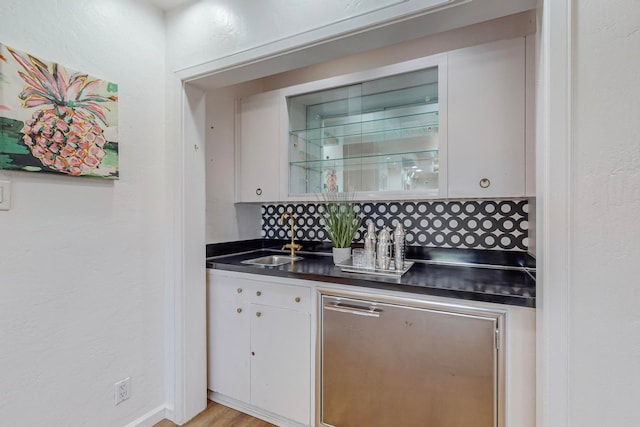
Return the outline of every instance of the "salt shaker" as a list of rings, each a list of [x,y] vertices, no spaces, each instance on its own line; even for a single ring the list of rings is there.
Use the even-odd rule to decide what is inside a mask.
[[[393,236],[394,244],[394,261],[396,270],[404,270],[405,250],[405,239],[406,235],[402,225],[400,222],[398,222],[395,229]]]

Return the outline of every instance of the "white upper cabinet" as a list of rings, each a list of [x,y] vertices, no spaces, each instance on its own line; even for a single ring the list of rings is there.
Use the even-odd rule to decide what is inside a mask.
[[[525,36],[466,48],[369,70],[302,84],[241,99],[238,113],[237,202],[318,201],[320,193],[328,191],[353,192],[358,200],[391,200],[441,198],[483,198],[522,197],[527,195],[525,181],[532,182],[534,136],[527,124],[532,121],[532,67],[527,68]]]
[[[448,198],[505,197],[520,197],[525,195],[525,37],[515,39],[504,40],[454,51],[448,53],[448,75],[449,79],[448,102]]]
[[[236,202],[273,202],[279,200],[280,152],[280,114],[284,98],[279,92],[275,91],[256,95],[240,100],[238,109],[236,179]]]

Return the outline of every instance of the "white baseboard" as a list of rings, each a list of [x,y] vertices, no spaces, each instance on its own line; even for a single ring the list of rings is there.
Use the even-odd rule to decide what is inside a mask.
[[[235,399],[226,396],[219,393],[208,390],[208,399],[247,414],[280,427],[309,427],[305,425],[269,412]]]
[[[125,426],[126,427],[151,427],[165,418],[169,418],[168,413],[169,412],[165,406],[162,405],[148,412]]]

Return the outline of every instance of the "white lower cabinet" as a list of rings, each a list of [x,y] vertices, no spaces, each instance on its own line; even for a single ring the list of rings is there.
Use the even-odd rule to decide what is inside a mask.
[[[242,294],[251,285],[250,281],[239,279],[225,283],[215,279],[209,280],[208,299],[208,326],[209,342],[208,357],[209,361],[208,378],[208,385],[210,389],[218,391],[229,397],[242,401],[250,401],[250,379],[248,375],[239,375],[239,373],[248,372],[250,368],[250,343],[248,339],[239,339],[239,337],[248,337],[250,332],[250,315],[249,304]]]
[[[477,319],[490,313],[500,313],[502,318],[498,334],[488,340],[498,345],[500,356],[494,366],[504,377],[494,384],[497,403],[494,426],[499,427],[535,427],[535,310],[530,308],[373,289],[328,283],[219,270],[208,270],[208,385],[211,399],[282,427],[324,426],[321,420],[321,392],[329,388],[322,385],[322,362],[316,359],[316,346],[321,354],[324,348],[319,330],[323,323],[317,320],[318,295],[322,294],[430,308],[441,318],[451,306]],[[348,323],[338,323],[337,332],[355,337],[346,341],[334,341],[332,355],[342,353],[359,340],[374,340],[371,345],[400,359],[400,350],[420,354],[426,364],[441,359],[446,362],[441,365],[443,378],[462,380],[459,376],[452,377],[451,369],[462,362],[469,363],[469,357],[479,362],[480,353],[469,354],[464,339],[476,339],[474,329],[467,326],[452,334],[442,330],[443,324],[439,321],[429,325],[423,335],[427,337],[439,337],[435,341],[445,345],[435,345],[432,358],[428,349],[420,347],[412,351],[413,342],[399,343],[400,336],[396,334],[384,339],[375,339],[383,331],[362,335]],[[350,353],[357,358],[369,357],[368,363],[377,363],[370,375],[393,375],[408,371],[392,364],[383,364],[368,352],[357,346]],[[432,399],[444,408],[448,402],[456,407],[461,405],[461,395],[447,401],[441,389]],[[460,411],[472,411],[477,402],[462,404]],[[355,409],[338,399],[339,410]],[[417,381],[420,377],[410,372],[404,376],[410,381]],[[382,390],[374,395],[394,392]],[[350,380],[340,374],[340,381]],[[363,387],[359,382],[349,387]],[[407,324],[405,316],[399,326]],[[453,354],[441,353],[447,349]],[[478,367],[471,363],[469,369]]]
[[[310,425],[311,413],[311,341],[310,288],[234,277],[223,272],[209,270],[208,297],[208,386],[211,391],[228,399],[266,411],[270,417],[275,416],[294,421],[302,425]],[[290,425],[283,421],[283,425]]]
[[[310,314],[266,305],[252,304],[251,335],[251,403],[272,412],[305,424],[309,423],[310,393]]]

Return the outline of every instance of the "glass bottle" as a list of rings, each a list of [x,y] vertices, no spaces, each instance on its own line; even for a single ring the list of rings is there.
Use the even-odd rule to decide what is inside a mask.
[[[406,235],[402,225],[398,220],[394,233],[393,237],[394,243],[394,262],[396,270],[404,270],[405,250],[405,243]]]
[[[377,251],[377,267],[380,269],[388,270],[390,266],[391,254],[391,235],[387,227],[384,227],[380,232],[378,236]]]

